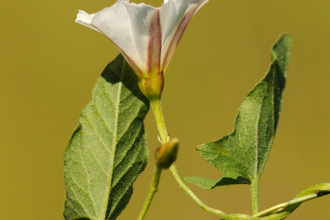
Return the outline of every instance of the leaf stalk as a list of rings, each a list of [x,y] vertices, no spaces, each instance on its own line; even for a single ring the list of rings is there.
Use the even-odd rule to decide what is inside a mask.
[[[259,181],[260,180],[256,179],[251,182],[251,193],[252,205],[252,209],[253,215],[257,214],[259,211]]]

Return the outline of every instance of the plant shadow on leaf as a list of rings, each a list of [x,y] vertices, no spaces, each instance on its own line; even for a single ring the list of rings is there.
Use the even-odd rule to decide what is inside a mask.
[[[137,76],[126,61],[120,53],[115,60],[107,65],[104,71],[102,72],[101,77],[105,79],[108,83],[115,84],[121,82],[126,82],[125,84],[126,88],[130,90],[134,96],[144,103],[149,109],[149,100],[144,96],[140,90],[137,85]],[[133,83],[129,83],[132,79]]]

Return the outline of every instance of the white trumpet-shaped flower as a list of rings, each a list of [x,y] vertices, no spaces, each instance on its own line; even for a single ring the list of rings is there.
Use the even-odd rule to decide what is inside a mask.
[[[142,3],[141,4],[129,3],[129,0],[118,0],[115,4],[95,14],[89,14],[83,11],[79,11],[76,22],[93,29],[107,36],[118,48],[137,75],[139,80],[139,86],[142,91],[148,98],[159,97],[162,91],[164,81],[163,74],[167,68],[175,50],[190,20],[193,16],[208,0],[165,0],[162,6],[158,8]]]

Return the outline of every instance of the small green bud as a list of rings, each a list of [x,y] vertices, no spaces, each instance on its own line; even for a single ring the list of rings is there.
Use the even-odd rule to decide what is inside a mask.
[[[155,152],[156,162],[159,167],[166,169],[168,169],[176,159],[178,150],[179,140],[178,138],[173,138],[162,146],[158,148],[157,149]]]

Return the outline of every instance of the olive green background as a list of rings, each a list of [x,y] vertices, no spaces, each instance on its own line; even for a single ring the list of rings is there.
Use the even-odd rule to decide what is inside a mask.
[[[276,139],[260,184],[260,210],[291,199],[302,190],[317,183],[330,182],[330,89],[330,1],[318,0],[313,1],[283,0],[269,1],[243,0],[237,1],[211,0],[193,18],[184,35],[165,75],[166,81],[163,96],[163,107],[170,136],[180,138],[180,149],[176,165],[181,176],[202,176],[210,178],[218,178],[223,174],[205,161],[194,151],[196,146],[219,138],[231,132],[236,113],[245,96],[263,76],[268,68],[270,60],[270,47],[280,34],[287,31],[293,35],[293,45],[283,106]],[[76,126],[81,109],[89,102],[94,84],[105,66],[118,55],[118,50],[107,38],[96,32],[74,22],[78,9],[95,12],[113,4],[115,0],[100,1],[90,0],[56,1],[3,1],[0,10],[0,149],[0,219],[52,220],[63,219],[62,214],[65,201],[62,158],[72,132]],[[178,186],[169,172],[164,170],[159,189],[147,215],[146,220],[219,219],[219,217],[201,210]],[[192,190],[207,204],[229,213],[251,213],[249,186],[228,186],[205,191],[190,184]],[[136,219],[144,201],[152,175],[154,161],[153,153],[158,145],[156,127],[151,112],[145,121],[151,155],[149,165],[136,182],[132,199],[119,219]],[[304,204],[287,219],[330,219],[330,195]],[[163,0],[143,1],[158,7],[162,4]]]

